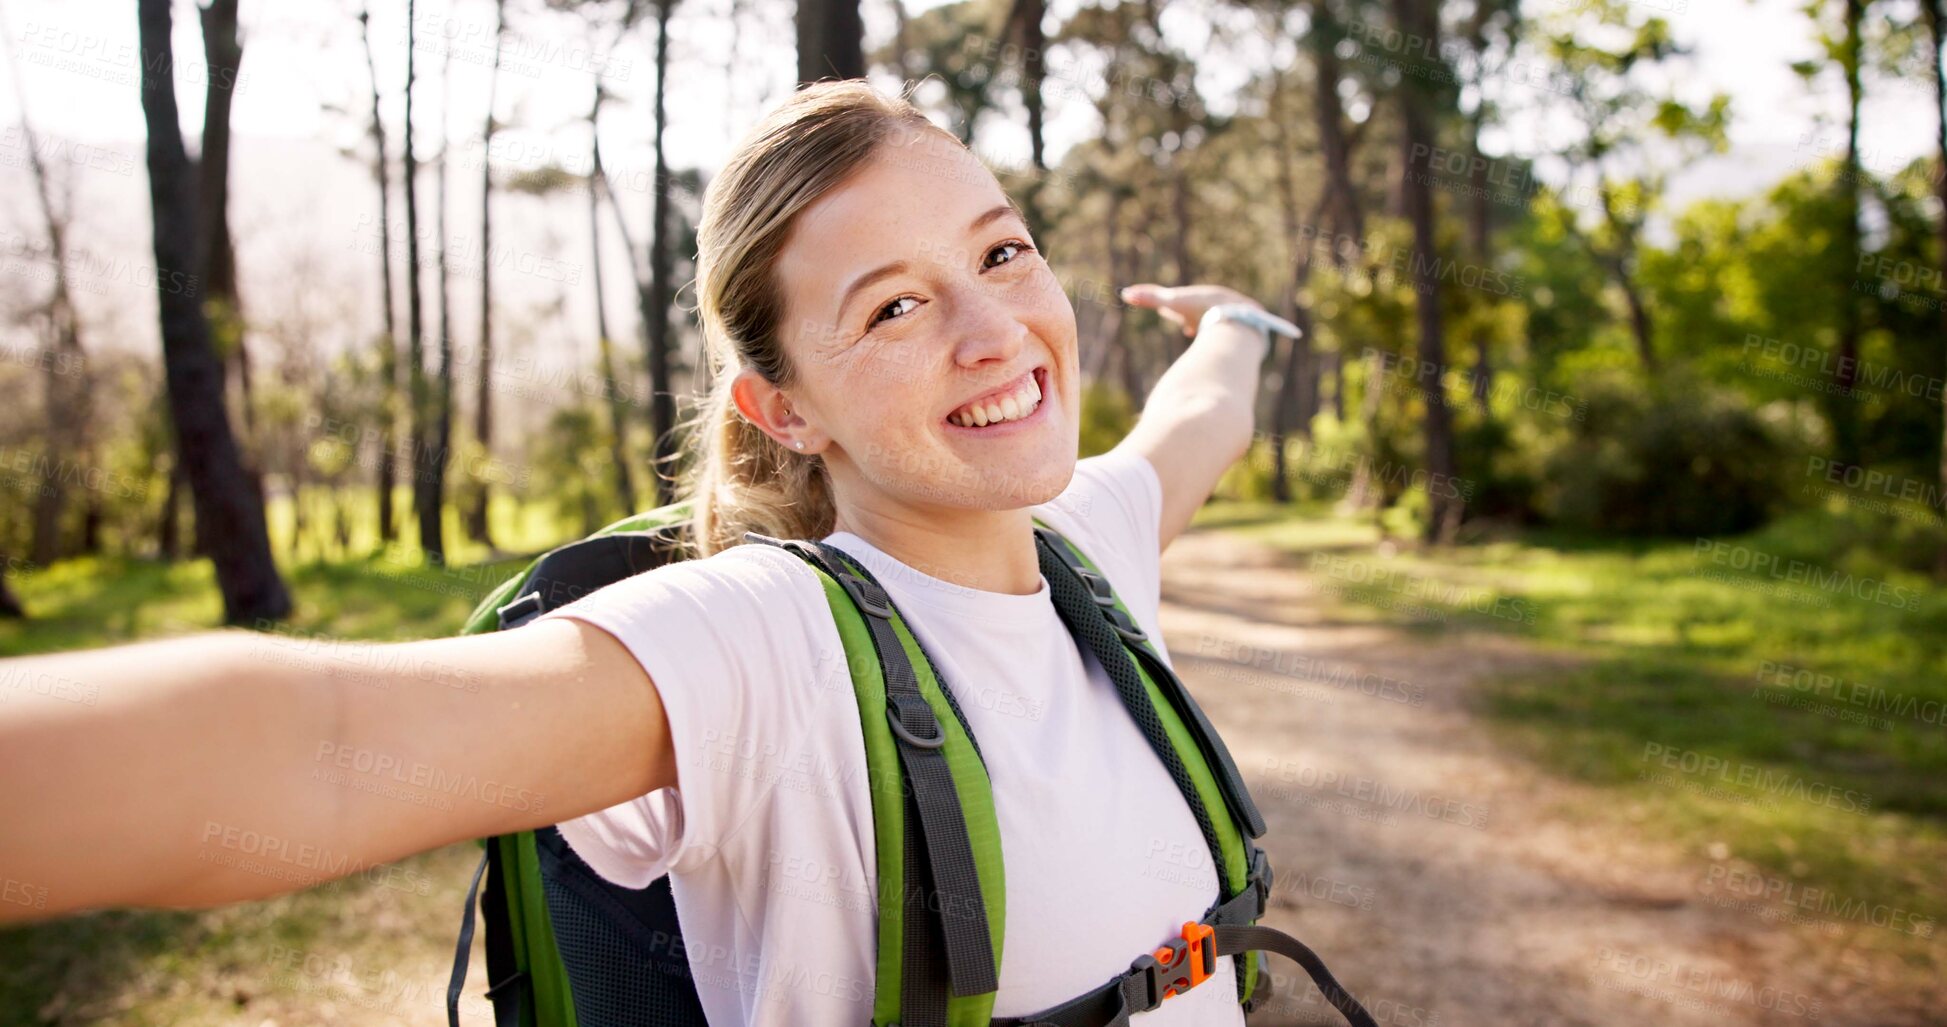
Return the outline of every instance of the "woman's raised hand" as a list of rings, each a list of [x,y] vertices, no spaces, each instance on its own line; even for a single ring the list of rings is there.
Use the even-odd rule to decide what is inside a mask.
[[[1203,314],[1211,307],[1224,303],[1244,303],[1261,307],[1256,301],[1237,291],[1220,285],[1204,284],[1170,287],[1152,283],[1142,283],[1124,287],[1120,294],[1123,300],[1133,306],[1155,309],[1162,317],[1181,328],[1186,336],[1194,337]]]

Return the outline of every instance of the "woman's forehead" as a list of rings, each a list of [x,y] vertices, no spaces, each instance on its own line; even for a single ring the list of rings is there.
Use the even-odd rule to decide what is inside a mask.
[[[973,224],[998,206],[1012,206],[997,180],[973,154],[949,139],[950,147],[881,147],[863,167],[803,210],[796,219],[779,259],[780,280],[788,306],[806,318],[836,318],[845,286],[859,276],[894,262],[925,261],[942,247],[960,247]]]

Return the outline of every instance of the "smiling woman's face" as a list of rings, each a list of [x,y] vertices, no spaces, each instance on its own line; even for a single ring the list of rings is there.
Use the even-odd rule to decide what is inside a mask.
[[[974,155],[943,134],[926,130],[883,143],[867,165],[800,213],[776,265],[785,310],[779,326],[795,379],[785,391],[789,406],[802,421],[807,450],[825,458],[840,505],[1009,510],[1050,500],[1068,485],[1078,445],[1076,327],[1073,308],[1011,201]]]

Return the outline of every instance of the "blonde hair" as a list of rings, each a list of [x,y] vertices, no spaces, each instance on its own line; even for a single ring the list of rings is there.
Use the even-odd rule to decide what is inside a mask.
[[[748,366],[780,389],[794,382],[794,369],[785,355],[781,327],[784,305],[775,267],[796,215],[865,164],[881,142],[937,133],[961,145],[903,97],[884,96],[861,80],[815,82],[767,114],[743,141],[707,190],[697,236],[696,297],[712,385],[688,436],[692,455],[682,494],[692,505],[691,544],[703,556],[741,543],[746,530],[784,538],[818,538],[831,532],[835,515],[830,481],[822,460],[785,448],[743,417],[732,400],[731,386],[738,371]]]

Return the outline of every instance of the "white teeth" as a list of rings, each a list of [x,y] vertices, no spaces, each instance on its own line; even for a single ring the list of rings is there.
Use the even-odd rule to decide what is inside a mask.
[[[1035,411],[1044,396],[1038,383],[1031,375],[1021,388],[1001,398],[967,406],[948,416],[949,422],[964,427],[979,427],[1025,418]]]

